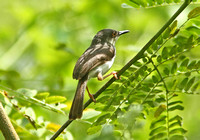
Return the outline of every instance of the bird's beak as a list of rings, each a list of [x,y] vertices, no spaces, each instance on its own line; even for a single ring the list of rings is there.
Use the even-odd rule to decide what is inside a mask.
[[[119,31],[119,37],[121,35],[129,32],[129,30],[125,30],[123,31]]]

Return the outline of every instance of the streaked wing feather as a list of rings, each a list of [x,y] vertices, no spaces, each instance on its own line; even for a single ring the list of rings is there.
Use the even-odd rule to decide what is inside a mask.
[[[104,64],[105,62],[110,60],[114,57],[115,53],[115,50],[113,46],[110,46],[106,44],[104,46],[100,45],[92,46],[87,49],[78,60],[75,66],[73,73],[73,78],[76,79],[80,79],[84,76],[89,73],[89,71],[100,65]]]

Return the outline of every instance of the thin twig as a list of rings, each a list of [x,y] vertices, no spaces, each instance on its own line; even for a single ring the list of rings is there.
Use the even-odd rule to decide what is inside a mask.
[[[10,140],[19,140],[19,137],[14,128],[12,124],[9,119],[9,118],[5,112],[4,108],[3,107],[1,101],[0,103],[0,129],[2,132],[5,138],[5,139]]]

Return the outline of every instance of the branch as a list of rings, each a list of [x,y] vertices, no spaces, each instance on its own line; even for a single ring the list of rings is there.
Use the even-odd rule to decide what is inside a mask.
[[[144,53],[151,45],[165,30],[177,17],[186,7],[190,4],[191,0],[185,0],[185,1],[177,11],[167,22],[153,37],[137,54],[137,55],[130,60],[118,73],[118,76],[122,75],[130,66],[142,57]],[[114,77],[112,78],[100,89],[94,94],[94,98],[96,99],[99,95],[113,83],[116,79]],[[58,137],[63,130],[74,120],[69,120],[51,137],[51,140],[53,140]],[[90,99],[84,104],[84,109],[92,103],[93,101],[94,100]]]
[[[12,125],[12,124],[9,119],[5,112],[1,102],[0,103],[0,129],[2,132],[6,140],[19,140],[19,138],[13,126]]]

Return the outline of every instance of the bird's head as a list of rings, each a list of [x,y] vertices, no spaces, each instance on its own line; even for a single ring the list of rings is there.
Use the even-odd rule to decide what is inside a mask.
[[[95,45],[100,43],[103,44],[108,43],[114,45],[115,45],[116,40],[120,37],[118,36],[122,36],[121,35],[129,32],[129,30],[119,31],[118,31],[111,29],[104,29],[102,30],[101,30],[97,33],[93,39],[92,44]]]

